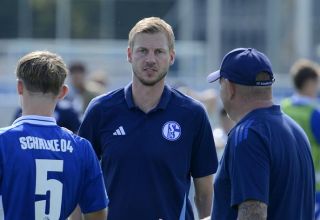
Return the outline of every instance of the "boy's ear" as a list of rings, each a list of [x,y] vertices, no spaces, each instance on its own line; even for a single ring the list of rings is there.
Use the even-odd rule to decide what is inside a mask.
[[[22,95],[23,93],[24,86],[22,81],[19,79],[17,79],[17,91],[19,95]]]
[[[67,94],[69,90],[68,86],[67,85],[63,85],[58,96],[58,99],[63,99]]]

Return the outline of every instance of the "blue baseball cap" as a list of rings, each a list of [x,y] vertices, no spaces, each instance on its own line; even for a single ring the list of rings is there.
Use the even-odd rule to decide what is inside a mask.
[[[221,64],[220,69],[208,75],[207,80],[210,83],[214,82],[222,77],[227,79],[232,82],[238,84],[250,86],[270,86],[274,82],[274,78],[271,66],[271,63],[266,55],[259,51],[253,48],[238,48],[231,51],[225,55],[223,59]],[[268,73],[270,77],[266,79],[257,79],[257,75],[262,72]]]

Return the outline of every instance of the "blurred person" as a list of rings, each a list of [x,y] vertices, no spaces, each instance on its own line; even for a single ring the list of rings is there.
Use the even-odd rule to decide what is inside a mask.
[[[107,77],[107,74],[103,71],[97,71],[93,73],[92,73],[86,85],[86,88],[93,93],[97,95],[100,95],[106,93],[109,85],[109,81]]]
[[[214,113],[216,112],[217,98],[216,91],[213,89],[206,89],[201,91],[197,91],[185,85],[182,85],[177,87],[177,90],[201,102],[205,107],[209,116],[209,117],[213,117]]]
[[[67,94],[68,88],[64,83],[67,73],[66,65],[58,55],[45,51],[36,51],[23,56],[18,63],[16,72],[17,80],[17,88],[22,108],[22,116],[15,120],[11,126],[0,129],[0,181],[5,219],[15,220],[28,219],[66,219],[79,203],[85,215],[85,219],[92,220],[106,220],[108,200],[104,186],[101,168],[90,142],[57,125],[55,120],[52,116],[57,102]]]
[[[90,140],[102,164],[107,192],[110,197],[109,213],[108,220],[129,219],[149,220],[154,219],[194,219],[188,195],[192,176],[195,187],[195,201],[200,218],[210,216],[212,201],[212,179],[217,167],[217,159],[212,132],[205,110],[200,103],[169,87],[165,82],[166,75],[175,58],[174,41],[174,36],[171,26],[162,19],[150,16],[139,21],[130,31],[127,53],[127,57],[132,67],[132,82],[123,88],[114,91],[93,100],[88,107],[79,131],[80,135]]]
[[[262,53],[252,48],[238,48],[229,52],[223,59],[220,70],[212,73],[208,76],[208,82],[220,81],[220,96],[224,107],[230,118],[236,122],[235,126],[230,132],[227,145],[215,179],[214,188],[214,202],[212,216],[212,220],[241,220],[264,219],[277,220],[292,219],[299,220],[314,219],[315,193],[315,176],[309,142],[305,133],[297,123],[281,111],[280,106],[272,104],[272,85],[274,78],[269,59]]]
[[[216,146],[217,154],[219,160],[219,162],[221,158],[224,151],[225,147],[227,143],[228,135],[232,128],[234,127],[235,123],[229,117],[224,108],[221,108],[219,112],[218,119],[218,126],[213,130],[213,134]]]
[[[87,85],[88,81],[88,74],[86,66],[81,62],[74,62],[72,63],[71,63],[69,68],[70,72],[71,88],[71,92],[69,96],[67,98],[72,101],[73,104],[75,109],[82,115],[84,112],[86,108],[92,99],[100,94],[94,91],[88,89]]]
[[[225,134],[228,134],[234,126],[235,125],[234,121],[231,120],[224,108],[221,108],[219,112],[219,123]]]
[[[316,179],[316,189],[317,193],[316,200],[316,219],[320,219],[320,213],[319,215],[320,207],[320,109],[319,102],[317,99],[317,95],[319,83],[319,66],[315,63],[309,60],[304,59],[300,59],[293,64],[291,68],[290,73],[294,86],[295,93],[290,97],[285,99],[281,102],[282,110],[295,120],[299,125],[303,128],[307,135],[311,145],[311,150],[315,169]]]
[[[319,83],[319,66],[311,61],[307,60],[299,60],[294,63],[290,71],[291,76],[293,81],[295,91],[294,95],[290,97],[285,99],[281,102],[281,106],[284,112],[288,114],[291,117],[303,128],[307,135],[311,145],[312,153],[316,175],[316,190],[320,192],[320,114],[319,103],[317,99],[317,94]]]
[[[62,99],[64,100],[58,100],[56,107],[55,107],[53,115],[56,121],[58,126],[63,127],[68,129],[74,133],[77,133],[78,130],[80,125],[80,120],[78,112],[74,109],[72,104],[70,101]],[[22,114],[22,110],[20,106],[15,113],[13,119],[14,117],[13,121],[20,117]]]

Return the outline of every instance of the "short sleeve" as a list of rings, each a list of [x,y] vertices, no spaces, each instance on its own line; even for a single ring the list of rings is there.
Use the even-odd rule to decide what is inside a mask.
[[[101,158],[101,148],[99,140],[99,126],[99,120],[100,114],[98,110],[99,105],[98,107],[95,102],[95,98],[89,105],[85,112],[83,120],[80,126],[78,134],[82,137],[85,138],[90,141],[96,154],[99,159]]]
[[[194,129],[196,130],[196,135],[193,144],[191,159],[191,174],[194,178],[198,178],[210,175],[215,173],[217,169],[218,161],[213,137],[213,133],[206,113],[202,107],[199,118],[200,126]]]
[[[262,137],[252,129],[245,126],[238,126],[231,138],[232,146],[229,156],[229,172],[231,184],[231,206],[236,206],[247,200],[256,200],[268,204],[269,187],[270,169],[270,160],[267,147]]]
[[[99,162],[92,148],[90,143],[86,141],[86,156],[85,161],[86,165],[84,178],[85,178],[84,188],[81,195],[79,204],[83,213],[87,213],[97,211],[106,208],[109,202],[108,197],[106,192],[101,169]]]

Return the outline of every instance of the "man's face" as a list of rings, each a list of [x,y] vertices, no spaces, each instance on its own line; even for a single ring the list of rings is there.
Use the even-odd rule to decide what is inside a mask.
[[[174,61],[175,54],[173,50],[169,51],[168,41],[166,35],[163,33],[156,33],[152,34],[144,33],[140,33],[135,36],[134,41],[133,48],[128,48],[128,61],[131,63],[133,72],[133,81],[138,80],[142,84],[146,86],[152,86],[156,84],[161,81],[163,81],[169,69],[170,65],[172,65]]]

